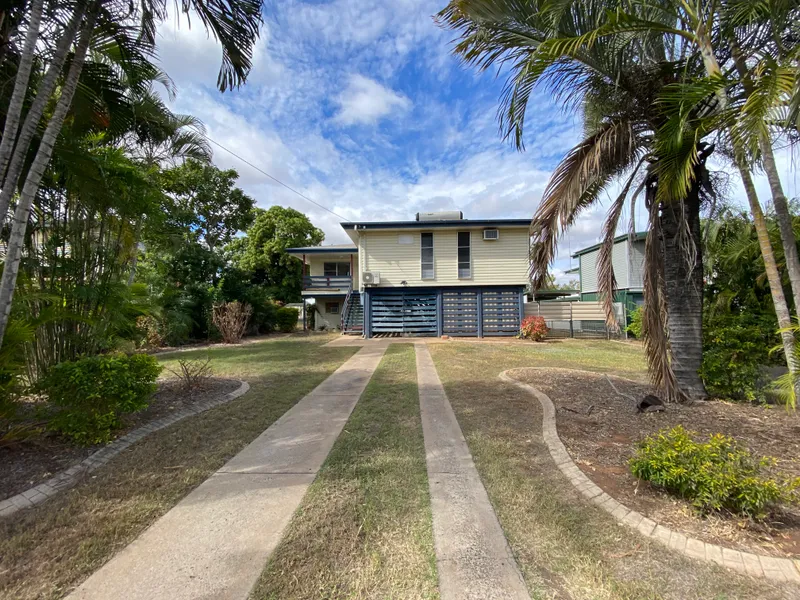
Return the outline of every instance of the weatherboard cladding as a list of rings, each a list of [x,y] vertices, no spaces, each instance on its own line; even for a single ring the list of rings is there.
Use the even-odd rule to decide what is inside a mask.
[[[614,244],[612,255],[612,264],[618,289],[641,289],[641,269],[643,254],[638,248],[628,253],[629,244],[627,238]],[[580,262],[581,293],[598,292],[598,278],[597,261],[599,254],[599,249],[577,255]],[[630,276],[632,266],[635,266],[634,277]],[[643,247],[644,242],[636,242],[637,246]]]
[[[421,279],[421,248],[420,231],[360,231],[359,255],[361,271],[380,272],[380,287],[400,287],[404,284],[409,287],[442,286],[509,285],[525,285],[528,280],[528,228],[501,228],[499,239],[495,241],[483,241],[481,229],[471,229],[471,278],[463,279],[458,278],[457,239],[458,228],[443,230],[434,230],[434,279]],[[411,236],[411,243],[400,244],[399,235]]]

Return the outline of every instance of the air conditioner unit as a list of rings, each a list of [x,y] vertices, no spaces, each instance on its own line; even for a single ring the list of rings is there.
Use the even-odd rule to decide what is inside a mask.
[[[499,239],[499,231],[496,229],[484,229],[483,232],[483,240],[488,241],[494,241]]]
[[[380,272],[362,272],[362,282],[366,285],[375,285],[380,284]]]

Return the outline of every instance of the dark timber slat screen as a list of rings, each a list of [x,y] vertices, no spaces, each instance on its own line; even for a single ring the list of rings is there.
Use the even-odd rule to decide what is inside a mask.
[[[482,296],[483,336],[513,336],[519,332],[520,324],[520,296],[518,291],[493,291],[483,290]]]
[[[442,295],[443,301],[443,333],[452,336],[478,336],[478,294],[474,291],[444,291]]]
[[[371,296],[371,328],[374,335],[378,334],[399,333],[405,335],[437,335],[437,302],[435,293],[404,291],[388,292]]]

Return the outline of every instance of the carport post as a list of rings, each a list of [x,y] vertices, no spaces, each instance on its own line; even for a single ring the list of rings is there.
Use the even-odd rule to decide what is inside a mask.
[[[364,320],[364,335],[365,339],[369,339],[372,337],[371,320],[371,308],[370,293],[369,288],[364,288],[364,304],[363,308]]]

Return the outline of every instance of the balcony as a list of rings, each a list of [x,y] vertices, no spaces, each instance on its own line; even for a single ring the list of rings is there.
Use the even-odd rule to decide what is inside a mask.
[[[323,276],[304,276],[303,281],[303,290],[309,290],[309,289],[330,291],[337,290],[347,290],[352,284],[352,276]]]

